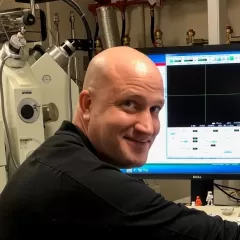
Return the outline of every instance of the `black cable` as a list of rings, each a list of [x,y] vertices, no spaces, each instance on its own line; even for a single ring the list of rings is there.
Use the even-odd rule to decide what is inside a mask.
[[[99,31],[99,24],[97,18],[96,19],[95,31],[94,38],[94,49],[96,49],[96,41],[98,37]]]
[[[97,38],[99,33],[99,24],[97,20],[96,22],[95,29],[94,40],[95,42]]]
[[[240,199],[235,197],[228,193],[224,190],[221,188],[226,188],[231,189],[237,191],[239,191],[239,189],[234,188],[226,186],[221,185],[214,183],[214,186],[217,188],[226,195],[230,198],[231,198],[237,201],[240,201]]]
[[[89,62],[92,58],[93,54],[93,44],[91,31],[88,23],[86,19],[85,15],[82,11],[79,5],[73,0],[62,0],[70,6],[78,13],[82,20],[84,25],[88,41],[91,41],[92,43],[92,47],[88,52]]]
[[[154,7],[150,7],[150,14],[151,20],[150,31],[152,44],[154,45],[155,42],[154,31],[155,20],[154,15]]]
[[[122,24],[121,39],[121,40],[123,46],[123,40],[125,35],[126,23],[125,11],[123,11],[122,14]]]
[[[240,191],[240,189],[235,188],[227,186],[222,185],[215,183],[214,182],[214,186],[216,186],[224,188],[231,189],[236,191]]]

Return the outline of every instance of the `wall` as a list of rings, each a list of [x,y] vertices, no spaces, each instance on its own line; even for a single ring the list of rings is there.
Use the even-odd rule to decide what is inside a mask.
[[[207,25],[207,0],[165,0],[163,7],[155,7],[155,16],[156,28],[160,27],[163,32],[164,42],[165,46],[180,45],[186,45],[186,33],[189,28],[193,28],[196,32],[196,38],[207,38],[208,34]],[[137,47],[152,46],[150,36],[150,21],[149,8],[146,6],[136,6],[127,8],[127,30],[130,34],[132,47]],[[60,17],[60,24],[61,40],[64,40],[70,36],[69,13],[70,9],[63,1],[50,3],[51,11],[51,17],[52,19],[55,12],[58,12]],[[240,6],[240,1],[236,0],[227,0],[228,14],[228,21],[226,24],[232,25],[234,32],[238,35],[240,35],[240,24],[238,26]],[[88,21],[93,33],[95,28],[94,18],[91,13],[88,12],[87,5],[95,1],[89,0],[82,1],[78,0],[79,4],[85,13]],[[85,33],[80,19],[77,16],[76,23],[76,33],[79,38],[84,37]],[[117,12],[119,29],[121,29],[121,25],[120,12]],[[53,22],[52,20],[52,27],[54,30]],[[145,32],[145,37],[144,39],[143,32]]]
[[[174,0],[165,1],[165,4],[161,7],[155,7],[155,18],[156,28],[160,28],[163,33],[163,40],[165,46],[176,45],[185,45],[186,33],[188,28],[194,28],[199,36],[203,37],[207,37],[207,11],[207,2],[204,0],[198,0],[192,1],[186,0],[182,1]],[[144,47],[144,42],[143,37],[140,33],[144,30],[143,29],[138,22],[140,18],[142,22],[144,18],[141,14],[141,6],[133,9],[131,15],[128,17],[131,22],[130,30],[131,42],[133,47]],[[152,46],[150,36],[150,16],[149,9],[146,5],[144,8],[145,22],[145,28],[146,46]],[[134,30],[138,28],[141,29]]]
[[[162,7],[155,8],[156,28],[160,27],[163,32],[164,45],[167,46],[186,45],[186,33],[188,29],[193,28],[196,32],[196,38],[208,38],[207,7],[207,0],[165,0]],[[129,30],[131,38],[131,43],[133,47],[144,47],[144,42],[142,33],[144,28],[139,23],[143,21],[143,16],[141,6],[137,7],[131,7],[128,11],[128,18]],[[227,0],[228,16],[228,21],[226,24],[232,25],[234,32],[238,35],[240,35],[239,17],[240,5],[240,1],[236,0]],[[146,45],[147,47],[152,46],[150,36],[150,18],[149,9],[146,5],[144,8],[145,22],[145,29]],[[119,21],[119,29],[121,29],[120,13],[118,13]]]

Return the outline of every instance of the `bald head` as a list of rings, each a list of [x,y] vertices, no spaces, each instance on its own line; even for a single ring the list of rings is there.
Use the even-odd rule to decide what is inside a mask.
[[[122,78],[122,75],[127,74],[138,75],[155,74],[160,75],[159,71],[155,65],[147,56],[140,52],[132,48],[128,47],[121,46],[119,47],[115,47],[104,50],[93,58],[88,67],[84,80],[83,89],[96,88],[94,87],[100,88],[107,84],[111,81],[117,80],[118,78]]]
[[[125,167],[140,166],[146,162],[148,151],[158,132],[160,127],[158,115],[164,101],[162,79],[159,70],[155,65],[148,57],[136,50],[129,47],[114,47],[106,50],[94,57],[90,63],[86,74],[82,92],[80,93],[79,102],[74,120],[74,124],[78,126],[83,131],[90,141],[101,159],[119,167]]]

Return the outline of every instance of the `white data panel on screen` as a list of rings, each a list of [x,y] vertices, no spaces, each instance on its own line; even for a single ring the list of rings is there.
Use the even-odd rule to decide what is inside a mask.
[[[167,119],[166,110],[167,112],[166,103],[163,108],[161,110],[159,115],[160,123],[160,132],[156,138],[149,152],[147,163],[157,163],[166,161],[167,156],[166,155],[167,144],[166,140],[167,128]],[[158,66],[158,68],[162,76],[163,80],[164,89],[164,93],[165,103],[166,101],[166,66]]]
[[[167,150],[167,157],[176,159],[177,158],[190,158],[196,160],[196,158],[204,159],[209,157],[218,159],[217,162],[220,159],[231,159],[231,163],[235,160],[239,163],[240,149],[238,144],[233,144],[233,142],[237,143],[239,138],[239,134],[240,128],[235,126],[236,127],[205,127],[187,128],[189,127],[181,128],[168,128],[167,133],[167,139],[168,143]]]

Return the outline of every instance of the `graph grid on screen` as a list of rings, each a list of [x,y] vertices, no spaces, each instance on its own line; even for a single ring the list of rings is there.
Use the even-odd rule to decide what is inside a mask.
[[[168,127],[181,127],[204,126],[220,124],[225,125],[238,125],[240,118],[239,104],[240,102],[240,63],[230,63],[228,64],[220,63],[218,64],[194,65],[176,65],[167,67],[167,91],[168,113]]]

